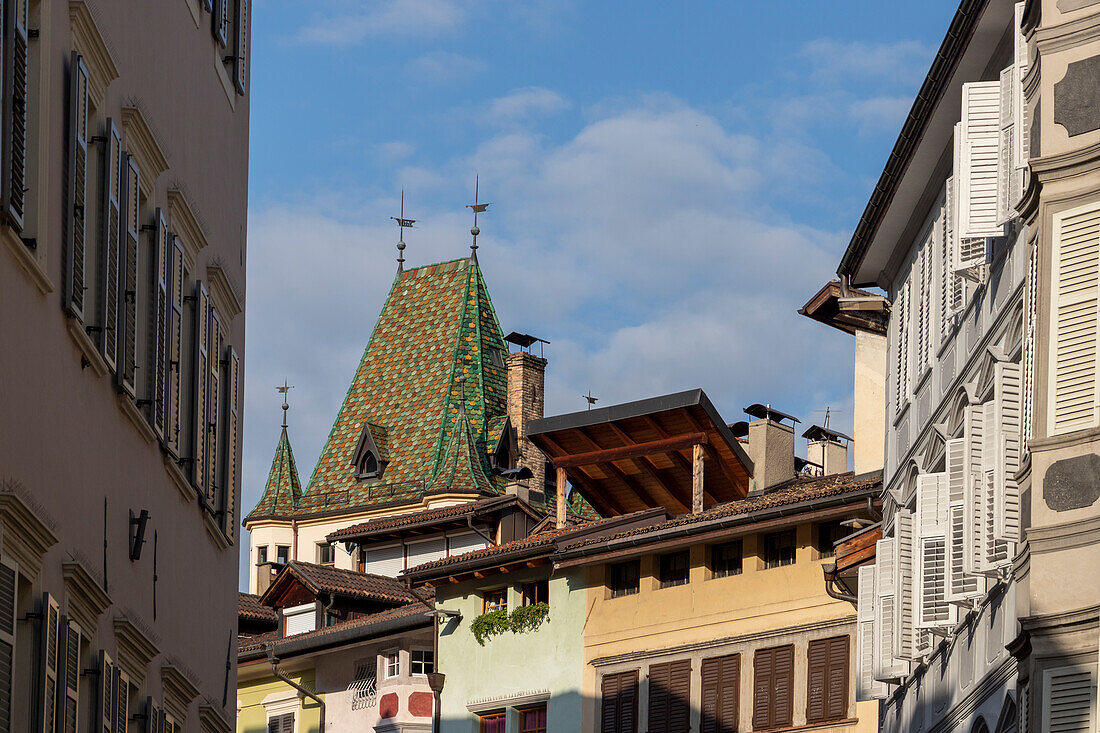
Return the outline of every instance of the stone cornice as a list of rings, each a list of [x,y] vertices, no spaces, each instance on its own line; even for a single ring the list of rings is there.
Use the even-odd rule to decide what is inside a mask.
[[[219,263],[213,263],[207,266],[207,284],[216,307],[221,314],[229,320],[239,315],[242,309],[240,299],[224,268]]]
[[[178,667],[171,664],[164,664],[161,669],[164,704],[168,711],[180,721],[186,719],[188,709],[191,703],[199,694],[199,690],[187,675]]]
[[[1051,630],[1072,631],[1072,626],[1095,625],[1097,619],[1100,614],[1100,604],[1059,613],[1045,614],[1025,617],[1019,619],[1022,629],[1032,635],[1040,631],[1050,632]]]
[[[141,110],[133,106],[122,106],[123,144],[127,152],[137,158],[140,171],[140,179],[142,187],[150,196],[153,192],[155,182],[168,168],[168,162],[150,127]]]
[[[83,0],[70,0],[69,7],[70,23],[74,47],[82,56],[89,73],[89,90],[97,107],[101,107],[106,89],[120,75],[108,47],[99,31],[92,12]]]
[[[1033,526],[1026,529],[1026,535],[1032,554],[1037,555],[1091,545],[1100,541],[1100,517],[1094,516],[1078,520],[1051,525]]]
[[[168,191],[169,217],[168,226],[182,241],[187,269],[193,273],[198,253],[209,244],[198,218],[190,207],[182,190],[171,187]]]
[[[1095,15],[1087,15],[1056,25],[1043,27],[1036,30],[1034,35],[1040,57],[1090,42],[1100,37],[1100,23]]]
[[[43,554],[59,540],[50,527],[43,523],[28,503],[16,493],[22,488],[22,484],[2,484],[0,488],[0,518],[3,524],[2,545],[4,553],[14,558],[18,563],[22,574],[33,580],[37,578],[41,569]]]
[[[128,674],[135,685],[141,686],[144,681],[149,663],[159,654],[159,650],[145,632],[126,616],[121,615],[114,618],[114,627],[117,646],[117,661],[120,667]]]
[[[111,598],[101,586],[99,581],[79,562],[71,561],[62,564],[63,574],[67,594],[66,609],[67,613],[75,618],[81,626],[90,634],[95,634],[99,624],[99,619],[112,604]]]
[[[199,717],[200,727],[203,733],[233,733],[232,728],[222,715],[220,711],[211,704],[206,704],[199,707]]]

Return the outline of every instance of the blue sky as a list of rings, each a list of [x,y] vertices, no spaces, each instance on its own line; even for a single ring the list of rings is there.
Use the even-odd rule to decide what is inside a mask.
[[[339,407],[395,272],[395,216],[401,187],[406,188],[406,215],[420,221],[406,237],[409,266],[467,255],[474,174],[480,172],[482,199],[494,203],[480,222],[479,256],[502,326],[548,338],[547,412],[581,410],[589,388],[605,405],[701,385],[729,422],[751,402],[768,402],[811,423],[830,405],[842,430],[851,422],[851,339],[794,313],[833,272],[952,15],[953,0],[902,3],[861,1],[608,2],[468,0],[256,0],[253,11],[244,481],[245,512],[260,495],[279,430],[277,383],[291,382],[291,437],[304,484]]]

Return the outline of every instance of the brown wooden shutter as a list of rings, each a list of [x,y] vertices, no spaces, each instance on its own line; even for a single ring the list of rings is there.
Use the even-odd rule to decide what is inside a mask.
[[[616,730],[618,715],[618,699],[620,675],[605,675],[602,679],[601,696],[601,733],[611,733]]]
[[[205,434],[206,444],[206,498],[211,511],[216,511],[220,505],[219,464],[219,444],[221,416],[221,372],[220,361],[223,350],[223,341],[220,314],[211,304],[209,318],[210,338],[207,351],[209,372],[207,386],[207,421]]]
[[[672,662],[654,665],[649,668],[648,729],[650,733],[685,733],[689,728],[690,660],[680,660]]]
[[[758,730],[789,726],[791,724],[793,703],[793,646],[786,646],[759,650],[754,654],[753,728]]]
[[[136,377],[137,315],[140,215],[140,172],[135,157],[127,154],[124,169],[124,220],[120,235],[121,241],[121,269],[118,320],[119,329],[118,340],[118,354],[119,362],[116,374],[116,382],[121,390],[131,397],[135,397]]]
[[[818,723],[828,719],[826,712],[826,693],[828,669],[828,640],[814,640],[809,643],[808,650],[808,681],[807,704],[807,723]]]
[[[169,453],[178,458],[180,454],[183,428],[181,407],[182,391],[182,346],[184,291],[184,254],[182,244],[177,236],[172,236],[172,246],[170,256],[169,300],[171,304],[169,316],[167,351],[167,381],[166,431],[165,442]]]
[[[116,667],[115,674],[115,706],[114,733],[126,733],[129,720],[129,699],[130,689],[128,677]]]
[[[230,19],[229,10],[229,0],[214,0],[214,5],[212,19],[212,28],[213,34],[218,43],[221,48],[227,48],[229,37],[229,23]]]
[[[223,461],[222,498],[223,528],[227,537],[233,540],[235,529],[235,518],[239,468],[238,459],[241,426],[240,421],[240,359],[231,345],[226,348],[225,375],[225,418],[223,422],[224,443],[222,449]]]
[[[153,260],[151,268],[151,291],[148,336],[147,379],[148,413],[149,421],[158,437],[163,441],[166,431],[166,402],[168,315],[168,286],[170,237],[163,213],[157,208],[155,218],[154,240],[152,250]]]
[[[847,717],[850,668],[849,636],[840,636],[828,640],[829,658],[826,681],[826,712],[828,720],[839,720]]]
[[[234,83],[237,93],[242,95],[246,93],[248,77],[249,33],[250,11],[250,0],[235,0],[236,10],[236,26],[234,56]]]
[[[113,660],[101,649],[99,664],[100,672],[96,707],[97,733],[114,733],[115,696],[116,692],[117,677]]]
[[[158,704],[152,697],[148,697],[146,703],[145,733],[162,733],[163,713]]]
[[[59,679],[61,683],[59,693],[59,708],[57,712],[58,730],[62,733],[77,733],[80,718],[79,705],[79,680],[81,669],[80,643],[81,637],[79,628],[75,622],[62,616],[60,637],[64,642],[60,659]]]
[[[28,38],[28,0],[16,0],[4,3],[6,34],[3,41],[4,55],[4,88],[3,97],[8,103],[3,112],[5,148],[3,152],[3,196],[2,207],[8,221],[17,231],[22,231],[26,204],[26,168],[28,117]]]
[[[43,628],[38,655],[38,683],[35,687],[38,691],[36,718],[36,730],[42,733],[55,733],[57,721],[60,655],[62,646],[59,605],[48,593],[43,593],[41,609]]]
[[[107,119],[102,159],[103,173],[102,173],[99,222],[99,317],[98,346],[109,369],[113,374],[117,363],[117,337],[121,222],[120,215],[122,164],[121,136],[112,119]]]
[[[722,657],[702,660],[701,679],[702,695],[700,729],[701,733],[736,733],[738,725],[739,707],[739,677],[740,655],[736,654]]]
[[[605,675],[602,680],[601,733],[635,733],[637,729],[637,702],[638,672],[634,670],[617,674]]]
[[[208,345],[209,337],[209,297],[204,285],[201,281],[195,283],[193,348],[194,346],[192,405],[192,482],[205,501],[207,494],[206,471],[207,465],[206,434],[208,413],[207,408],[207,395],[209,371]]]
[[[71,58],[69,89],[69,143],[67,195],[65,217],[65,263],[63,303],[70,316],[84,320],[86,292],[86,215],[85,211],[87,174],[87,164],[88,74],[80,55],[73,51]]]
[[[6,559],[0,560],[0,733],[10,733],[12,729],[13,697],[14,697],[13,682],[14,653],[16,641],[16,586],[18,575],[18,565]]]

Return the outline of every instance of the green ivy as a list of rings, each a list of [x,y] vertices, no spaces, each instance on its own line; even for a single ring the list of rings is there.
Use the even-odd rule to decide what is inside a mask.
[[[516,634],[536,630],[549,616],[549,605],[544,602],[536,604],[518,607],[509,615],[506,609],[499,609],[485,613],[475,618],[471,624],[471,631],[482,647],[489,638],[509,630]]]

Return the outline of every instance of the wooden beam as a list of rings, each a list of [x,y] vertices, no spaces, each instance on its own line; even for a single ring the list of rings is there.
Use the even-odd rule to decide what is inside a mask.
[[[704,480],[704,448],[702,444],[695,444],[693,448],[692,500],[692,513],[697,514],[703,512],[704,498],[704,492],[703,488]]]
[[[566,495],[567,473],[564,467],[556,466],[556,527],[559,529],[566,527]]]
[[[713,446],[709,445],[705,447],[707,452],[726,479],[731,485],[735,493],[741,496],[739,489],[740,485],[736,477],[724,461],[723,462]]]
[[[682,511],[687,511],[686,505],[676,497],[674,490],[667,482],[659,469],[653,462],[651,456],[645,456],[638,459],[630,459],[631,463],[661,487],[674,504],[682,507]],[[629,443],[631,439],[614,423],[606,424],[616,436],[625,443]],[[678,452],[673,451],[670,455],[682,458]]]
[[[604,463],[655,454],[661,454],[699,444],[705,444],[709,441],[705,433],[694,433],[676,437],[580,454],[559,457],[552,460],[554,468],[578,467]]]
[[[591,478],[580,469],[574,469],[573,474],[568,475],[575,485],[602,516],[610,516],[628,513],[615,498],[603,492],[599,491],[597,486],[591,482]]]
[[[486,577],[485,573],[484,573],[480,571],[473,571],[473,576],[478,579],[483,579]]]
[[[637,494],[650,507],[663,506],[662,502],[657,501],[647,489],[627,475],[612,462],[600,466],[605,468]],[[655,472],[649,472],[650,477],[662,488],[667,495],[670,504],[681,508],[681,511],[687,511],[686,505],[675,496],[670,489]],[[597,451],[608,450],[602,446],[582,427],[578,429],[579,435]],[[643,459],[625,459],[646,473],[646,470],[642,465]],[[630,438],[623,437],[626,442]]]
[[[507,566],[502,566],[498,568],[498,569],[500,573],[506,573],[510,572],[510,568]]]

